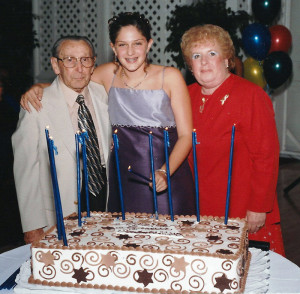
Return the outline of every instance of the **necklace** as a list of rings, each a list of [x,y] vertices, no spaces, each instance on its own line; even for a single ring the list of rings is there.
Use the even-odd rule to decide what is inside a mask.
[[[148,74],[148,72],[146,71],[144,76],[143,79],[134,86],[131,86],[126,83],[124,79],[125,74],[124,69],[122,69],[121,74],[121,79],[124,85],[129,88],[131,89],[135,89],[139,86],[141,85],[141,84],[146,78]]]

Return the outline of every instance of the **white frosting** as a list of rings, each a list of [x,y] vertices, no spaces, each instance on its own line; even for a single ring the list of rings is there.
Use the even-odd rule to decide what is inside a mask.
[[[127,214],[125,221],[110,214],[92,213],[90,218],[86,218],[82,228],[78,227],[77,220],[71,217],[65,220],[66,233],[68,241],[68,248],[62,248],[61,241],[57,240],[56,231],[49,232],[40,242],[32,247],[33,279],[50,282],[71,283],[68,285],[82,286],[88,284],[105,287],[110,286],[114,289],[143,291],[145,289],[152,291],[158,290],[163,293],[170,289],[175,293],[194,292],[218,292],[231,293],[240,289],[244,276],[248,242],[246,224],[244,220],[236,219],[229,219],[227,227],[221,218],[202,217],[199,224],[194,217],[175,216],[174,223],[167,217],[161,216],[156,221],[152,216],[140,214]]]

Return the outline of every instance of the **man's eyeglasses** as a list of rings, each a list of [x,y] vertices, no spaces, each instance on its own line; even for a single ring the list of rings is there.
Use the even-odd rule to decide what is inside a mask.
[[[64,66],[67,68],[72,68],[76,66],[78,61],[79,60],[84,67],[89,68],[93,66],[94,66],[95,62],[95,58],[93,57],[66,57],[62,59],[57,57],[56,58],[57,60],[62,61]]]

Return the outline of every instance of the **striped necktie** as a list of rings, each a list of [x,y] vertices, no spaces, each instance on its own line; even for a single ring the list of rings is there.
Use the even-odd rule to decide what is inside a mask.
[[[99,149],[97,136],[95,128],[90,111],[89,110],[84,101],[84,95],[78,95],[76,101],[79,105],[78,112],[78,126],[81,131],[86,130],[88,134],[88,138],[86,141],[87,165],[88,175],[88,182],[89,192],[95,196],[99,195],[101,189],[105,186],[106,182],[106,175],[103,168],[101,164],[100,154]]]

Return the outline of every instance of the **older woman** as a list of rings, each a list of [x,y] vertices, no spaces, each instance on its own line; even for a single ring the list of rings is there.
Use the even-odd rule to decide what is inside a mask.
[[[197,138],[200,143],[197,147],[199,185],[200,197],[200,210],[202,215],[209,215],[224,216],[226,196],[232,125],[236,126],[231,186],[229,217],[247,218],[249,229],[249,239],[268,241],[272,250],[284,255],[284,252],[279,222],[280,218],[276,194],[279,156],[279,145],[271,100],[261,88],[242,78],[229,72],[234,66],[235,49],[228,33],[220,27],[213,25],[204,25],[191,28],[182,37],[181,47],[184,57],[197,82],[189,86],[193,112],[193,124],[197,132]]]

